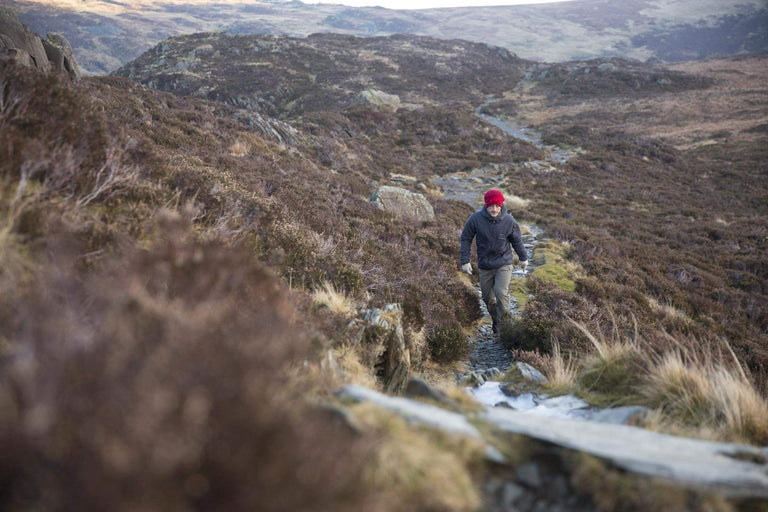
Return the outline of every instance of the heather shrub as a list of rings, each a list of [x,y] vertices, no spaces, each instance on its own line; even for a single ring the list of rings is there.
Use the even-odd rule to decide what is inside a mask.
[[[226,509],[234,510],[357,510],[368,507],[359,479],[366,450],[363,439],[350,437],[347,428],[305,401],[287,386],[287,367],[308,354],[307,335],[298,328],[289,292],[267,269],[255,263],[247,252],[218,243],[196,243],[184,218],[168,213],[160,216],[160,230],[145,251],[129,251],[120,259],[105,261],[105,270],[77,277],[63,245],[32,293],[16,297],[17,325],[12,339],[14,358],[0,369],[0,442],[5,470],[0,473],[0,498],[3,510],[67,509],[154,510]]]
[[[471,350],[471,346],[467,336],[464,333],[459,325],[455,324],[446,326],[437,326],[430,330],[427,336],[427,340],[432,358],[436,362],[442,364],[448,364],[463,359],[468,356]]]
[[[529,306],[525,311],[532,311],[525,316],[525,320],[517,318],[511,318],[501,323],[499,327],[499,340],[508,350],[521,350],[546,354],[550,352],[550,341],[551,332],[555,325],[553,321],[538,313]]]
[[[0,175],[18,179],[13,202],[49,199],[54,196],[72,199],[80,206],[122,194],[136,185],[137,170],[125,159],[125,150],[118,134],[108,135],[104,117],[67,82],[53,74],[43,76],[3,60],[0,64],[0,88],[4,92],[0,106],[0,127],[3,131],[5,142],[0,150]]]

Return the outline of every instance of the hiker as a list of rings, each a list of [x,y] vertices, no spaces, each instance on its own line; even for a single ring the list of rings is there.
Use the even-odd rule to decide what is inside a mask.
[[[493,320],[492,326],[494,334],[498,334],[500,325],[505,316],[509,314],[509,288],[514,260],[512,249],[517,253],[523,270],[527,269],[528,257],[522,239],[519,225],[504,206],[504,197],[501,191],[492,188],[484,194],[484,207],[470,215],[462,231],[460,252],[461,270],[471,276],[470,252],[473,239],[476,239],[480,287],[483,300]]]

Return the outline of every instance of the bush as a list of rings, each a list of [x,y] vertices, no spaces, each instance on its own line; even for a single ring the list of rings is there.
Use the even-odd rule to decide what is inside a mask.
[[[121,254],[102,271],[83,276],[71,275],[72,262],[61,256],[47,264],[51,276],[40,276],[36,292],[14,296],[17,330],[3,324],[3,333],[14,333],[13,346],[35,358],[15,357],[0,369],[0,508],[4,510],[67,510],[74,503],[87,510],[360,510],[369,507],[358,500],[365,492],[359,480],[367,453],[363,439],[349,436],[348,428],[290,391],[285,370],[299,358],[307,357],[309,336],[299,330],[289,293],[269,271],[254,262],[248,251],[227,248],[219,241],[199,245],[179,217],[163,214],[159,236],[146,250]]]
[[[436,327],[431,330],[427,336],[427,340],[432,358],[436,362],[442,364],[446,364],[461,360],[467,357],[471,351],[471,344],[459,325],[455,324],[447,327]]]

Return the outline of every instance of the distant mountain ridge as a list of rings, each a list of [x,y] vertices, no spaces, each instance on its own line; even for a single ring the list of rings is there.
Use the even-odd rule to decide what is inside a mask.
[[[470,112],[492,97],[503,98],[521,83],[526,75],[536,73],[535,83],[529,79],[530,87],[557,89],[562,97],[600,95],[605,98],[619,94],[629,97],[707,87],[709,82],[650,63],[631,63],[620,59],[587,60],[601,76],[595,84],[584,66],[573,71],[570,64],[558,64],[539,69],[537,63],[517,57],[505,49],[461,40],[446,40],[410,35],[366,38],[335,34],[316,34],[302,38],[268,35],[259,36],[200,33],[167,39],[113,73],[139,82],[151,88],[223,102],[277,117],[299,117],[309,112],[344,111],[353,106],[358,95],[372,89],[395,95],[404,103],[417,107],[449,105]]]
[[[522,58],[551,62],[607,57],[620,57],[640,60],[657,59],[665,61],[695,60],[708,57],[768,51],[768,7],[764,0],[744,0],[737,3],[688,0],[647,0],[632,2],[620,0],[578,0],[554,4],[414,10],[392,10],[381,8],[352,8],[341,5],[307,5],[300,2],[244,2],[232,0],[210,3],[191,0],[183,3],[176,1],[118,3],[102,1],[84,3],[67,0],[12,1],[8,4],[17,11],[21,20],[37,33],[59,32],[71,42],[77,59],[86,73],[101,74],[110,72],[125,64],[167,37],[198,32],[226,32],[232,34],[276,34],[301,37],[314,33],[337,33],[367,37],[400,34],[424,35],[442,39],[460,39],[503,47]]]

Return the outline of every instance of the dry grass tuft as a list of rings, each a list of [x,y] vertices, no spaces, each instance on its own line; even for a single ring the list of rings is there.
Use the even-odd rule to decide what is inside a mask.
[[[582,324],[571,320],[571,324],[575,326],[589,341],[595,349],[599,358],[603,364],[610,364],[625,359],[632,354],[637,352],[638,349],[636,343],[629,341],[623,341],[614,329],[614,334],[610,339],[601,334],[595,335]]]
[[[547,376],[548,378],[546,385],[549,389],[554,390],[573,389],[576,385],[578,374],[578,370],[576,362],[570,355],[566,358],[562,353],[560,343],[556,340],[553,341],[552,353],[549,360]]]
[[[356,307],[353,299],[346,295],[343,291],[337,290],[333,283],[328,282],[324,282],[320,287],[312,292],[312,297],[315,304],[319,307],[328,309],[332,313],[350,317],[354,315],[356,311]]]
[[[238,138],[229,146],[229,152],[232,156],[243,157],[249,154],[251,150],[251,145],[245,140]]]
[[[713,432],[718,439],[765,444],[768,440],[768,402],[758,392],[748,379],[740,366],[728,365],[704,356],[698,351],[689,351],[679,348],[655,357],[641,388],[641,392],[651,404],[662,411],[662,420],[672,417],[705,432]]]
[[[633,341],[622,341],[615,329],[612,338],[593,334],[581,324],[572,322],[589,340],[595,348],[597,354],[585,356],[579,364],[578,388],[593,402],[608,405],[625,401],[640,403],[656,409],[650,423],[659,429],[714,439],[761,444],[768,442],[768,401],[761,395],[727,343],[725,345],[727,357],[691,341],[686,342],[668,337],[669,346],[662,351]],[[552,357],[552,365],[563,365],[560,357]],[[636,330],[632,340],[637,339]]]
[[[505,205],[508,211],[512,212],[523,211],[527,209],[531,202],[531,200],[522,198],[516,195],[509,194],[511,195],[505,195]]]

